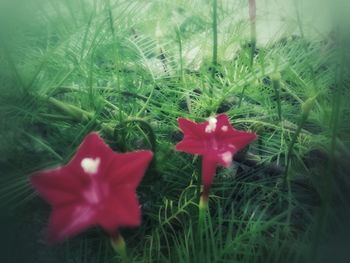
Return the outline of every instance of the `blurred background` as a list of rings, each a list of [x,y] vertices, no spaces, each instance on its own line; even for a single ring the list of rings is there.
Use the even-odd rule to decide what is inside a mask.
[[[208,80],[204,77],[195,81],[192,76],[207,73],[212,59],[213,45],[212,34],[212,1],[205,0],[0,0],[0,228],[0,262],[107,262],[90,255],[94,247],[82,242],[74,246],[74,251],[80,251],[80,256],[72,255],[69,242],[61,247],[48,247],[43,240],[43,231],[49,211],[47,205],[37,200],[28,182],[29,175],[34,171],[64,162],[78,144],[83,132],[96,126],[70,124],[74,120],[53,114],[45,99],[54,96],[82,108],[99,113],[97,119],[107,123],[115,121],[115,108],[106,113],[101,108],[108,102],[92,99],[96,93],[92,87],[135,87],[145,82],[145,89],[134,91],[147,97],[152,91],[147,85],[171,83],[172,87],[158,92],[155,101],[169,105],[169,112],[149,109],[143,111],[159,122],[170,123],[166,128],[158,130],[165,149],[169,149],[173,143],[168,135],[175,130],[174,122],[183,108],[175,102],[197,93],[195,89]],[[307,156],[302,144],[309,145],[309,138],[298,142],[300,160],[308,156],[316,175],[311,181],[323,204],[315,209],[311,227],[305,230],[307,242],[298,248],[301,254],[308,254],[307,262],[349,262],[350,234],[350,169],[349,165],[350,125],[349,91],[350,63],[350,0],[256,0],[256,51],[267,54],[265,60],[256,59],[255,66],[263,65],[262,76],[270,74],[277,66],[284,72],[286,65],[304,64],[297,69],[300,78],[288,87],[304,101],[318,93],[323,93],[311,118],[319,127],[319,131],[312,125],[310,141],[323,150]],[[218,0],[218,59],[223,68],[221,74],[233,83],[216,84],[223,86],[265,85],[266,80],[251,77],[248,62],[251,37],[248,0]],[[194,101],[188,114],[204,116],[208,112],[214,112],[217,108],[209,96]],[[108,93],[103,93],[103,98],[110,101],[127,112],[133,112],[133,105]],[[286,142],[281,149],[268,148],[261,158],[270,161],[287,149]],[[169,95],[166,91],[175,90],[181,85],[172,79],[179,71],[187,82],[177,90],[180,95]],[[263,104],[268,100],[259,89],[251,90],[245,92]],[[280,144],[275,132],[261,137],[267,145]],[[74,98],[61,95],[67,87],[80,92],[84,89],[89,91]],[[242,100],[246,111],[231,112],[235,119],[249,114],[249,100]],[[287,118],[292,122],[297,123],[299,111],[289,110]],[[285,100],[286,109],[296,107],[291,101]],[[293,262],[303,262],[305,257],[294,257]],[[263,113],[265,108],[254,108],[252,110]],[[235,65],[231,72],[225,65]],[[245,84],[238,84],[241,75]],[[168,58],[168,65],[164,65],[164,57]],[[184,87],[192,89],[188,94]],[[273,262],[282,262],[279,257]]]

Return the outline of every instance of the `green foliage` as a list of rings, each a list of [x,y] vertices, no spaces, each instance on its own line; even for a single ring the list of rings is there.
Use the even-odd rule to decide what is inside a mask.
[[[210,1],[74,0],[42,0],[20,1],[3,1],[0,5],[0,121],[0,203],[5,212],[3,227],[8,229],[6,239],[9,262],[118,262],[106,236],[98,229],[93,229],[56,247],[48,247],[41,242],[49,209],[35,194],[27,181],[32,172],[64,163],[69,160],[86,134],[92,130],[98,130],[115,150],[122,151],[152,147],[149,129],[141,123],[152,126],[157,142],[155,160],[138,190],[143,210],[143,223],[140,228],[123,230],[129,252],[134,262],[320,262],[334,250],[321,250],[323,246],[331,247],[333,237],[329,225],[344,225],[350,209],[345,196],[350,183],[346,172],[348,168],[350,123],[349,92],[348,40],[342,31],[308,38],[300,13],[297,20],[292,16],[284,20],[283,32],[278,32],[265,43],[259,42],[259,31],[252,64],[247,7],[247,1]],[[198,204],[200,172],[198,158],[174,151],[174,146],[181,138],[176,121],[181,115],[198,121],[218,112],[227,112],[235,128],[255,131],[260,138],[249,147],[247,155],[237,161],[232,169],[219,169],[210,197],[209,212],[204,229],[198,230]],[[212,13],[212,2],[217,2],[217,13]],[[24,253],[13,253],[17,247]],[[213,27],[217,38],[213,41]]]

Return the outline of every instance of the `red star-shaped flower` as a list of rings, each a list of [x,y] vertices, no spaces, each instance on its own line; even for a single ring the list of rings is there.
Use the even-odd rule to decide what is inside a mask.
[[[202,165],[202,179],[205,191],[209,189],[214,177],[217,165],[221,165],[228,168],[232,162],[233,155],[238,151],[254,140],[256,139],[256,134],[237,130],[232,127],[226,114],[221,114],[215,117],[210,117],[206,122],[196,123],[184,118],[179,118],[178,121],[180,128],[184,134],[183,140],[176,145],[176,150],[203,156]]]
[[[52,212],[49,220],[48,233],[49,242],[56,242],[77,234],[91,226],[99,225],[111,235],[115,235],[119,227],[126,226],[137,226],[141,223],[140,209],[135,190],[142,178],[153,155],[151,151],[138,151],[127,153],[115,153],[107,146],[97,133],[92,132],[85,138],[72,160],[65,166],[35,173],[31,178],[31,183],[38,192],[52,207]]]

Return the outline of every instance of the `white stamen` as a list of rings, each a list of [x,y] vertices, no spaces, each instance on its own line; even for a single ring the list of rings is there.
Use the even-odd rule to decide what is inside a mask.
[[[228,126],[225,125],[221,127],[221,129],[223,132],[227,132],[228,130]]]
[[[228,152],[224,152],[222,155],[222,159],[227,165],[231,164],[232,160],[232,156],[233,156],[231,152],[227,151]]]
[[[91,175],[97,173],[99,165],[100,165],[100,158],[98,157],[94,159],[92,158],[86,158],[82,159],[81,164],[82,169],[83,167],[84,172]]]
[[[210,117],[208,120],[208,124],[205,128],[205,132],[207,133],[211,133],[215,131],[216,129],[217,119],[214,117]]]

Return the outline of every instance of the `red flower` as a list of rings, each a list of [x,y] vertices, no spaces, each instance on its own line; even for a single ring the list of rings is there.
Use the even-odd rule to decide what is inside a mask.
[[[115,235],[120,226],[137,226],[141,223],[140,208],[135,191],[142,178],[153,155],[151,151],[139,151],[127,153],[114,153],[104,142],[97,133],[90,133],[83,141],[74,157],[67,165],[53,169],[36,173],[31,177],[31,183],[38,192],[52,207],[52,212],[49,220],[48,233],[49,242],[56,242],[77,234],[91,226],[99,225],[111,235]]]
[[[212,183],[215,173],[217,164],[228,168],[232,163],[232,159],[234,154],[251,142],[256,139],[256,134],[237,130],[232,127],[226,114],[221,114],[215,117],[210,117],[206,122],[196,123],[183,118],[178,119],[179,126],[184,134],[184,139],[176,145],[176,150],[203,156],[202,165],[202,179],[205,191],[207,191]]]

